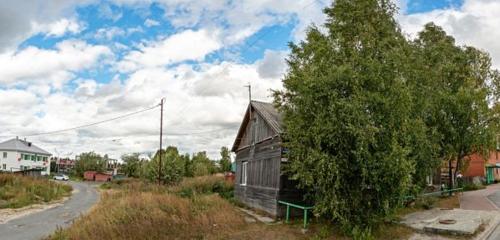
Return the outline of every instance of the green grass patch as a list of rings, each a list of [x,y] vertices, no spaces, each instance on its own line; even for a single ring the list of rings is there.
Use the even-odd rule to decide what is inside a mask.
[[[38,203],[48,202],[62,198],[71,194],[72,188],[70,185],[56,183],[44,178],[35,178],[10,174],[2,174],[0,176],[0,208],[19,208],[33,204]]]

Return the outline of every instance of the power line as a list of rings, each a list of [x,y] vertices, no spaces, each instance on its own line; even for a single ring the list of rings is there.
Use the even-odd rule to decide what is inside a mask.
[[[224,128],[214,129],[210,130],[197,132],[187,133],[165,133],[172,136],[184,136],[195,135],[199,135],[209,133],[221,131],[226,130],[233,129],[233,127],[228,127]]]
[[[97,125],[100,124],[117,120],[125,118],[134,115],[151,110],[156,108],[161,105],[159,105],[159,104],[152,107],[133,112],[108,119],[92,123],[82,125],[74,127],[63,129],[45,132],[38,133],[34,134],[26,135],[23,137],[29,137],[45,135],[49,135],[53,134],[58,133],[75,130],[77,129],[84,128]]]

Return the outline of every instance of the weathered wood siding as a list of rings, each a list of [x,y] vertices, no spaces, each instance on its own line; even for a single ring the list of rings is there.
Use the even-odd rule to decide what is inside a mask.
[[[251,114],[252,120],[246,125],[240,144],[237,149],[239,149],[250,146],[252,144],[260,142],[269,138],[277,135],[266,123],[264,119],[256,112],[253,109]]]
[[[239,201],[253,208],[262,210],[274,216],[282,216],[283,212],[283,208],[277,204],[279,199],[294,202],[298,199],[302,200],[302,195],[294,188],[295,184],[282,175],[281,167],[282,149],[282,141],[278,134],[274,131],[258,113],[252,110],[251,115],[252,119],[248,121],[240,143],[236,151],[236,159],[235,198]],[[242,164],[244,161],[247,165],[247,181],[246,185],[242,185]]]
[[[236,171],[235,198],[251,207],[265,211],[274,216],[278,215],[278,209],[277,202],[279,191],[281,148],[281,140],[278,136],[243,149],[236,153]],[[242,163],[247,161],[247,184],[242,186]]]

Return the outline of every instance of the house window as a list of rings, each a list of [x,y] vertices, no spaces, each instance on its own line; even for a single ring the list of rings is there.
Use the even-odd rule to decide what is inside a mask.
[[[31,155],[31,160],[34,161],[36,160],[36,156],[35,155]]]
[[[24,154],[24,160],[30,160],[30,155]]]
[[[37,156],[37,161],[41,161],[42,160],[42,156]]]
[[[3,170],[6,170],[6,164],[3,164],[2,166]]]
[[[7,152],[3,152],[3,158],[7,158]]]
[[[241,185],[246,185],[247,183],[247,162],[243,162],[242,164],[241,177]]]
[[[47,157],[43,157],[43,161],[47,161]]]

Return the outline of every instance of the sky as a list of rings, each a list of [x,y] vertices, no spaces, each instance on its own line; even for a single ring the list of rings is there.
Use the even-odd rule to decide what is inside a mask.
[[[7,140],[16,136],[23,137],[59,157],[71,157],[82,152],[92,151],[118,158],[123,154],[137,152],[147,154],[159,147],[160,109],[156,108],[118,120],[89,127],[51,134],[37,134],[75,127],[112,118],[156,106],[164,97],[164,146],[175,145],[184,153],[206,151],[213,158],[217,160],[221,146],[231,147],[248,103],[248,91],[244,86],[250,83],[252,87],[252,99],[272,102],[271,91],[280,89],[283,75],[286,71],[286,57],[289,52],[288,43],[303,41],[307,27],[313,24],[321,26],[325,19],[321,9],[331,4],[330,0],[71,0],[62,1],[27,0],[23,1],[3,1],[0,10],[0,140]],[[395,18],[410,39],[428,22],[432,21],[441,26],[461,44],[471,45],[490,52],[495,67],[500,66],[500,30],[500,0],[398,0],[399,13]]]

